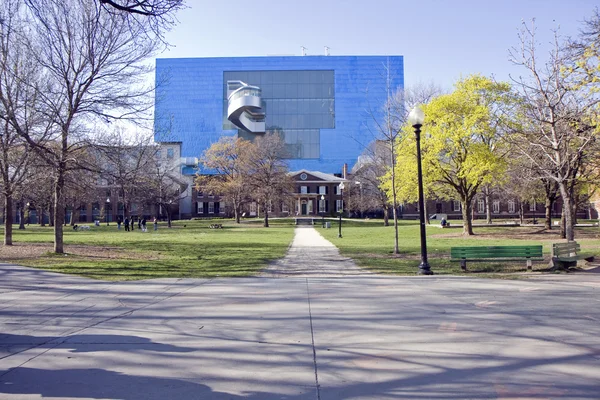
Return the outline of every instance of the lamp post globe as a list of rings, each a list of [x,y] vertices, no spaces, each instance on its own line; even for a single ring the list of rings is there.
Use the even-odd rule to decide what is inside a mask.
[[[340,199],[339,218],[339,228],[338,237],[342,239],[342,222],[343,204],[343,198],[344,182],[339,183],[340,195]]]
[[[418,202],[419,210],[420,230],[421,252],[421,262],[419,265],[419,274],[426,275],[433,275],[433,273],[428,262],[427,254],[426,233],[424,204],[423,183],[420,141],[420,135],[425,116],[423,111],[418,105],[411,110],[409,114],[408,119],[409,124],[414,128],[417,152],[418,182]]]

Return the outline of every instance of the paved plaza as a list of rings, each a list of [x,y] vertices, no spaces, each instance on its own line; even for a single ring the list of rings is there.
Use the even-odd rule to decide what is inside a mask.
[[[268,267],[260,277],[237,279],[166,279],[132,282],[108,283],[11,265],[0,265],[0,399],[299,399],[599,399],[600,393],[600,274],[587,273],[547,276],[526,280],[498,280],[463,277],[404,277],[382,276],[361,271],[311,227],[300,227],[287,258]]]

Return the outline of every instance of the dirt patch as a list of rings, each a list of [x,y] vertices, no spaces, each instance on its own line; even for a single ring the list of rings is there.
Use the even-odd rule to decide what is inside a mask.
[[[132,251],[117,247],[78,245],[65,245],[64,250],[69,255],[97,260],[100,259],[119,259],[142,260],[156,260],[160,258],[155,254],[151,254]],[[0,246],[0,261],[10,261],[14,260],[38,258],[47,256],[52,252],[54,248],[52,243],[15,243],[11,246]]]

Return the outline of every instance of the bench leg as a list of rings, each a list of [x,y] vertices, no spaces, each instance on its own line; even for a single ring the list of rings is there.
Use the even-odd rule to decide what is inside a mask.
[[[527,262],[527,269],[528,271],[532,271],[532,260],[529,259],[525,262]]]
[[[466,260],[461,260],[460,262],[461,268],[463,271],[467,271],[467,269]]]

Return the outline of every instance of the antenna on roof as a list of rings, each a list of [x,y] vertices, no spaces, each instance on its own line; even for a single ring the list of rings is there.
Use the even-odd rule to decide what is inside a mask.
[[[325,55],[328,56],[330,55],[330,51],[329,53],[330,47],[326,46],[324,46],[325,50]]]
[[[306,56],[306,52],[307,48],[303,46],[301,46],[302,52],[302,56]]]

